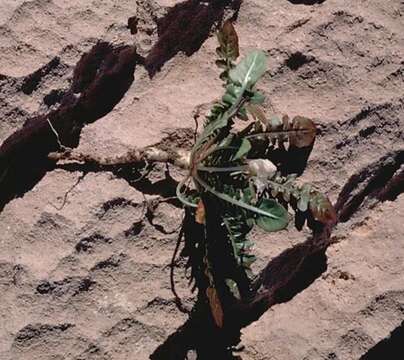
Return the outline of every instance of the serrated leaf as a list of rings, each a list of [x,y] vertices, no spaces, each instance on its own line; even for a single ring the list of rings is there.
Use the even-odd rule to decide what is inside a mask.
[[[290,122],[288,117],[284,116],[282,119],[276,116],[272,116],[267,122],[267,129],[263,132],[255,134],[251,134],[247,136],[249,138],[266,136],[272,140],[273,145],[275,145],[277,141],[279,148],[284,148],[284,142],[289,141],[290,145],[300,148],[303,147],[310,146],[314,141],[316,133],[316,129],[314,124],[310,119],[299,116],[297,116]]]
[[[287,210],[280,204],[276,200],[270,199],[263,199],[259,206],[260,209],[273,215],[275,217],[271,217],[263,216],[259,215],[256,219],[256,224],[264,230],[270,232],[278,231],[283,229],[287,227],[289,220],[289,216]]]
[[[227,70],[223,72],[219,75],[219,78],[223,81],[225,81],[228,77],[228,72]]]
[[[226,88],[226,93],[228,93],[236,97],[240,96],[243,90],[241,87],[234,84],[229,84]]]
[[[221,58],[225,58],[225,54],[222,52],[222,48],[220,46],[216,48],[216,54]]]
[[[265,72],[266,68],[267,59],[265,54],[263,51],[255,50],[249,54],[234,68],[229,71],[229,76],[232,82],[240,85],[244,88],[248,88],[252,87]]]

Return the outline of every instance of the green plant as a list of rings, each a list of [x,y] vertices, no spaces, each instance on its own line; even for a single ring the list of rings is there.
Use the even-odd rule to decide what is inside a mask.
[[[254,275],[250,266],[255,260],[252,241],[247,238],[254,225],[268,232],[280,231],[287,227],[291,219],[288,209],[293,210],[302,225],[304,220],[311,229],[320,224],[331,226],[336,222],[335,212],[327,197],[313,188],[310,184],[300,184],[296,175],[287,172],[288,153],[309,150],[313,145],[316,134],[316,127],[310,119],[299,116],[293,118],[272,116],[268,118],[263,111],[264,95],[254,87],[266,70],[266,55],[261,51],[253,51],[236,64],[239,54],[238,37],[231,22],[227,20],[218,34],[219,45],[217,52],[219,59],[215,62],[222,70],[220,77],[224,83],[225,94],[213,107],[206,119],[203,130],[197,139],[190,154],[189,175],[178,185],[177,194],[197,223],[206,228],[208,215],[215,207],[216,221],[222,232],[219,239],[210,235],[206,229],[203,236],[192,244],[185,253],[190,257],[189,265],[198,287],[208,301],[215,323],[220,329],[223,325],[223,300],[230,296],[245,302],[254,294]],[[223,260],[223,264],[218,264],[217,257]],[[218,242],[226,243],[220,246]]]
[[[301,264],[309,255],[326,249],[330,242],[329,238],[330,230],[336,221],[336,213],[328,198],[309,184],[301,183],[298,178],[302,171],[315,141],[316,127],[310,119],[298,115],[291,120],[286,116],[266,116],[263,105],[266,97],[254,87],[266,71],[266,57],[263,51],[253,51],[236,64],[239,54],[238,37],[231,21],[226,21],[218,34],[219,41],[217,66],[222,70],[220,76],[225,91],[223,96],[212,108],[205,121],[203,130],[189,153],[182,149],[172,148],[158,144],[141,149],[133,149],[123,156],[106,158],[84,154],[62,145],[57,132],[49,120],[49,125],[59,144],[59,151],[47,156],[54,161],[76,161],[115,171],[125,166],[140,168],[157,162],[170,163],[187,171],[187,175],[177,186],[177,197],[185,206],[185,217],[171,264],[171,283],[178,307],[184,310],[174,287],[174,267],[181,240],[185,239],[181,255],[187,258],[186,267],[191,269],[191,281],[198,290],[198,296],[186,329],[193,334],[193,327],[206,329],[204,339],[194,336],[194,342],[187,345],[205,353],[201,358],[207,358],[225,356],[231,346],[237,343],[237,331],[277,301],[276,297],[302,269]],[[270,233],[286,229],[293,218],[289,211],[294,212],[296,228],[301,229],[305,223],[313,232],[313,238],[308,242],[270,263],[268,271],[273,271],[269,293],[267,288],[263,290],[265,274],[254,275],[252,265],[254,261],[253,242],[247,237],[255,225]],[[180,338],[184,329],[177,331]]]

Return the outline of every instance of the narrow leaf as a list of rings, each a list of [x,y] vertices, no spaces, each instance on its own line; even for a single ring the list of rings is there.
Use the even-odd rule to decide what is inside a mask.
[[[251,144],[247,139],[243,138],[241,141],[241,144],[237,152],[233,158],[233,160],[237,160],[241,158],[247,154],[250,150],[251,148]]]

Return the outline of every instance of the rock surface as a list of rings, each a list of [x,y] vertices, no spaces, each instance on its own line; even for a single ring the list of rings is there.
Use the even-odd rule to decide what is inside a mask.
[[[314,118],[320,131],[304,179],[312,182],[339,204],[347,192],[355,193],[354,201],[344,213],[333,235],[337,242],[328,249],[326,264],[312,264],[323,268],[315,282],[288,301],[274,307],[243,331],[243,359],[306,360],[319,359],[373,359],[376,344],[393,334],[401,334],[404,321],[404,243],[402,225],[404,214],[403,180],[404,146],[404,2],[399,0],[312,0],[249,0],[241,3],[236,22],[243,54],[253,48],[263,49],[269,54],[269,69],[258,86],[267,96],[267,110]],[[0,213],[0,359],[26,360],[65,359],[145,359],[186,319],[177,309],[170,291],[169,266],[183,212],[172,200],[173,182],[159,166],[148,176],[149,182],[134,182],[129,175],[82,168],[63,167],[49,172],[24,196],[10,201]],[[180,1],[170,0],[114,1],[110,0],[74,1],[49,0],[9,1],[0,3],[0,143],[28,119],[57,107],[63,93],[70,85],[75,64],[98,40],[136,44],[139,53],[146,58],[145,67],[137,66],[133,85],[111,112],[83,130],[79,146],[81,151],[105,156],[156,143],[164,139],[188,146],[194,127],[194,115],[198,109],[204,111],[222,92],[215,65],[214,22],[232,14],[238,6],[235,0],[228,9],[206,12],[186,1],[182,11],[171,11]],[[310,234],[291,232],[271,236],[255,235],[259,267],[288,247],[305,239]],[[191,32],[175,28],[183,19],[193,19]],[[177,290],[190,302],[192,297],[180,277]],[[126,26],[129,17],[137,17],[137,32],[132,35]],[[169,170],[174,179],[182,174]],[[391,350],[386,339],[385,355]]]

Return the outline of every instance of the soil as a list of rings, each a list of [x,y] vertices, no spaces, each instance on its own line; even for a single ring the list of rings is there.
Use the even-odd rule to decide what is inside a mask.
[[[328,195],[338,209],[345,206],[325,257],[311,264],[317,276],[284,303],[275,306],[241,332],[244,351],[239,354],[243,360],[380,359],[400,359],[392,353],[404,339],[404,235],[401,224],[404,218],[404,2],[400,0],[246,0],[242,1],[110,0],[5,0],[0,2],[0,144],[28,120],[57,109],[72,85],[75,66],[82,56],[100,41],[135,46],[139,55],[132,85],[110,112],[82,128],[77,147],[83,153],[107,157],[164,141],[186,148],[192,143],[196,113],[204,113],[223,90],[215,66],[216,30],[218,22],[233,16],[243,54],[254,48],[264,49],[269,56],[269,68],[257,87],[265,93],[268,112],[310,117],[320,130],[303,178]],[[169,268],[184,210],[173,200],[175,184],[183,174],[173,167],[156,166],[141,182],[137,171],[113,171],[78,165],[61,165],[46,172],[6,204],[0,212],[0,359],[27,360],[73,359],[77,360],[146,359],[188,318],[177,309],[170,289]],[[270,235],[254,232],[258,269],[286,249],[309,238],[309,231],[289,231]],[[180,270],[176,287],[188,306],[194,299]]]

